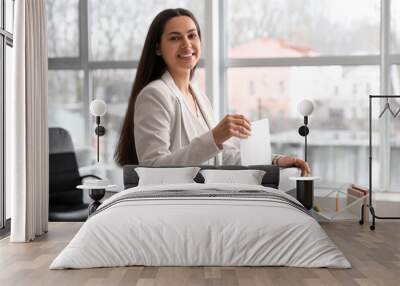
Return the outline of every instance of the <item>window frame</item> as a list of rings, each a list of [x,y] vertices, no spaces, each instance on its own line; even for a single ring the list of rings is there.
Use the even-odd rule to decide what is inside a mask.
[[[0,69],[0,228],[2,233],[9,231],[9,224],[10,223],[6,224],[7,217],[6,216],[6,200],[5,177],[5,132],[6,125],[5,118],[5,111],[6,89],[6,62],[7,56],[6,51],[8,46],[12,48],[13,46],[13,34],[6,30],[6,17],[9,15],[6,15],[6,6],[5,0],[1,0],[0,5],[1,5],[1,9],[0,34],[0,56],[2,65]],[[13,9],[12,10],[14,14],[15,0],[11,0],[12,1]],[[14,15],[10,15],[14,18]],[[14,30],[12,26],[12,31]]]

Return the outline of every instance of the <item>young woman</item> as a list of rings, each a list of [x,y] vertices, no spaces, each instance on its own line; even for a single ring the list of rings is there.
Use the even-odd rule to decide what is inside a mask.
[[[201,55],[201,32],[197,21],[191,12],[184,9],[167,9],[157,15],[150,26],[139,63],[119,141],[115,154],[115,160],[119,165],[134,164],[151,165],[155,166],[166,165],[236,164],[240,164],[240,150],[232,142],[232,137],[241,138],[247,138],[251,132],[251,124],[245,116],[237,114],[226,115],[215,127],[212,116],[212,107],[206,96],[202,95],[190,82]],[[272,163],[284,167],[294,166],[300,168],[303,176],[310,174],[310,167],[302,160],[291,156],[273,155]]]

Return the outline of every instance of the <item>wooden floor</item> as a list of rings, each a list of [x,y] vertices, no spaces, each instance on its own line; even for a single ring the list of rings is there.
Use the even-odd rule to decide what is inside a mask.
[[[71,286],[78,285],[165,285],[169,286],[192,285],[287,285],[400,285],[400,223],[396,222],[378,221],[377,228],[373,233],[367,226],[360,226],[355,222],[326,223],[322,225],[332,239],[344,253],[352,264],[353,268],[348,270],[336,269],[314,269],[279,267],[131,267],[76,270],[48,270],[49,264],[73,236],[82,224],[76,223],[50,223],[49,233],[43,237],[29,244],[10,244],[8,237],[0,241],[0,286],[13,285],[50,285],[54,286],[65,285]]]

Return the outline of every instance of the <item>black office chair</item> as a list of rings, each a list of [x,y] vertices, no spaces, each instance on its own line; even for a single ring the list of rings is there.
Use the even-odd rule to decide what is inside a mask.
[[[100,178],[94,175],[90,175],[80,176],[76,157],[71,137],[67,130],[56,127],[54,128],[49,128],[49,215],[49,221],[58,221],[81,222],[86,220],[88,216],[88,204],[83,203],[83,191],[75,188],[76,186],[82,184],[82,180],[87,177]]]

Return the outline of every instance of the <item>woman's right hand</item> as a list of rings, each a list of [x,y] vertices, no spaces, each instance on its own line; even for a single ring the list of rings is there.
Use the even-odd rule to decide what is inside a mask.
[[[214,138],[216,144],[220,147],[223,145],[221,144],[234,136],[243,139],[248,138],[251,134],[251,124],[249,120],[245,116],[237,114],[231,114],[233,115],[228,115],[224,117],[212,131]]]

